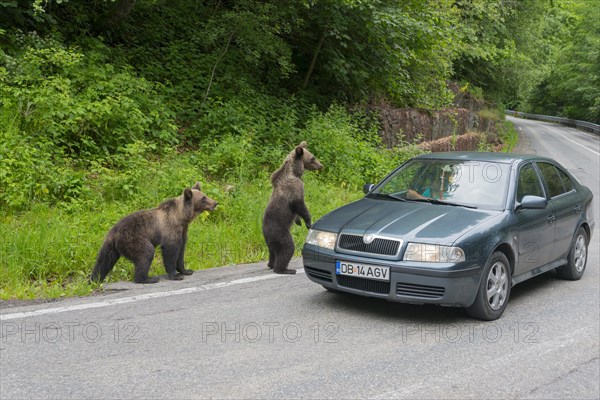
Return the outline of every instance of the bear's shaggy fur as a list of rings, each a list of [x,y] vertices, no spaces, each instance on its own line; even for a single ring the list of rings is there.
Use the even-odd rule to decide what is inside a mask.
[[[201,190],[198,181],[193,188],[186,188],[181,196],[166,200],[157,207],[152,209],[135,212],[123,218],[110,229],[99,252],[91,277],[91,281],[102,282],[118,260],[122,256],[130,260],[135,265],[134,282],[139,283],[156,283],[159,279],[155,277],[147,277],[153,260],[156,246],[161,246],[164,264],[169,279],[176,280],[182,280],[184,275],[190,275],[194,272],[184,268],[184,253],[187,240],[188,224],[200,213],[206,210],[213,211],[218,204],[215,200],[208,198]]]
[[[311,217],[304,200],[304,185],[302,178],[304,170],[318,170],[322,168],[322,164],[307,150],[307,143],[304,141],[288,154],[281,167],[271,175],[273,190],[271,197],[264,213],[262,226],[263,234],[269,250],[269,258],[268,267],[278,274],[296,274],[295,269],[287,269],[294,252],[294,242],[290,230],[292,223],[301,224],[301,218],[309,229],[311,226]]]

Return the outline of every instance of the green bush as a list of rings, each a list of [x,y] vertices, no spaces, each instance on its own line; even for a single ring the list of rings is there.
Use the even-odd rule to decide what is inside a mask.
[[[176,144],[177,132],[172,116],[158,90],[160,85],[136,76],[131,67],[126,65],[108,63],[112,52],[98,40],[87,40],[88,49],[65,46],[59,39],[39,37],[36,33],[25,34],[17,33],[9,37],[18,50],[11,54],[0,52],[0,67],[4,72],[0,77],[0,87],[5,105],[12,106],[21,117],[19,128],[37,142],[42,138],[52,146],[69,157],[85,162],[95,159],[104,159],[125,146],[138,140],[162,144]]]
[[[406,146],[401,149],[386,149],[381,147],[381,141],[377,134],[377,126],[372,126],[365,131],[360,128],[358,122],[351,117],[345,109],[337,105],[333,105],[326,114],[314,111],[301,136],[307,140],[310,149],[313,153],[324,165],[322,173],[323,178],[332,183],[345,187],[357,189],[367,182],[375,183],[385,177],[389,172],[407,159],[422,152],[415,146]]]
[[[86,178],[83,172],[73,168],[69,159],[65,157],[61,157],[61,153],[50,140],[44,137],[32,137],[19,128],[22,117],[11,107],[4,106],[0,111],[0,117],[4,123],[0,130],[0,208],[8,210],[17,210],[30,208],[33,203],[44,202],[54,205],[58,202],[71,203],[86,191],[84,184]]]
[[[308,149],[326,166],[318,175],[330,184],[357,189],[367,182],[376,182],[405,160],[421,152],[416,146],[405,145],[401,148],[393,149],[384,149],[377,133],[377,125],[369,121],[359,113],[352,115],[340,105],[333,105],[326,113],[313,108],[306,113],[306,122],[302,128],[296,118],[298,106],[278,107],[271,107],[270,111],[281,115],[281,119],[269,119],[269,115],[265,115],[268,102],[263,99],[265,108],[259,107],[254,114],[248,105],[244,106],[239,103],[237,108],[230,102],[215,113],[222,113],[245,123],[240,125],[229,119],[233,132],[213,130],[213,138],[202,142],[201,149],[204,158],[203,169],[208,176],[225,178],[238,182],[253,180],[259,173],[270,174],[279,167],[287,154],[298,144],[305,139],[308,143]],[[214,121],[223,121],[215,116]]]

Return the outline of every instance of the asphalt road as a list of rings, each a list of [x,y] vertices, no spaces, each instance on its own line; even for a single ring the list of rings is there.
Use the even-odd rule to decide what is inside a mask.
[[[514,287],[506,312],[500,320],[488,323],[471,320],[462,309],[397,304],[346,295],[335,295],[308,281],[305,275],[281,276],[270,273],[264,264],[229,266],[198,272],[181,282],[162,281],[156,285],[112,284],[109,294],[0,310],[0,399],[21,398],[367,398],[476,398],[599,399],[600,357],[599,199],[600,144],[597,136],[546,123],[515,119],[522,137],[518,151],[548,155],[558,160],[595,193],[597,228],[591,242],[587,270],[582,280],[575,282],[559,280],[550,272]],[[295,267],[302,269],[300,260],[294,260]]]

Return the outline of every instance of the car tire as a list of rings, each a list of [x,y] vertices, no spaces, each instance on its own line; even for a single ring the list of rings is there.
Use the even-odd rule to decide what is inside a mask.
[[[583,275],[587,264],[588,244],[588,237],[584,228],[580,227],[577,232],[574,239],[569,253],[567,259],[567,264],[556,269],[558,277],[569,280],[579,280]]]
[[[487,321],[496,320],[502,315],[507,305],[510,296],[511,288],[511,273],[510,264],[505,254],[500,251],[496,251],[490,257],[485,265],[477,294],[474,303],[470,306],[466,308],[467,313],[474,318]]]

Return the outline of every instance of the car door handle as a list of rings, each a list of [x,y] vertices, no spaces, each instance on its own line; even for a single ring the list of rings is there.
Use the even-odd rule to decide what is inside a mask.
[[[575,206],[574,209],[574,210],[576,214],[580,212],[582,208],[582,206],[583,205],[579,204]]]
[[[556,219],[555,215],[550,215],[548,218],[548,223],[554,223]]]

